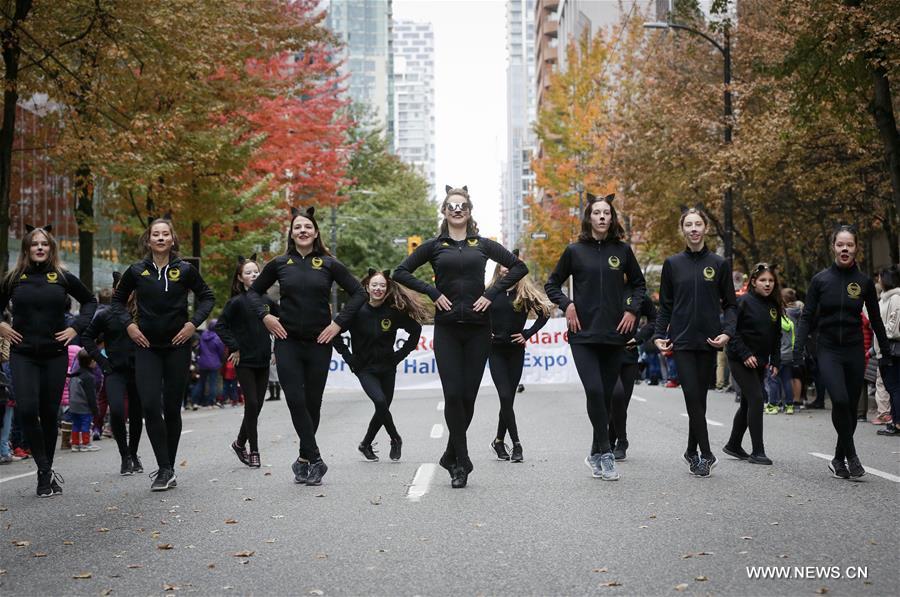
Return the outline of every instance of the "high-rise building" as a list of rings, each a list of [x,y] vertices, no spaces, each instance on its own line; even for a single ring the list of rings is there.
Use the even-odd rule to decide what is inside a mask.
[[[391,42],[391,20],[392,0],[326,0],[326,25],[344,43],[342,73],[348,76],[348,94],[353,101],[367,104],[373,109],[380,124],[384,126],[388,139],[392,137],[394,128],[393,107],[393,72]]]
[[[507,50],[507,147],[502,186],[502,211],[501,224],[503,244],[509,248],[519,245],[525,219],[525,200],[530,194],[534,179],[530,164],[534,141],[533,124],[536,116],[535,85],[535,0],[507,0],[506,30]]]
[[[398,20],[392,24],[394,72],[394,91],[393,98],[395,126],[393,145],[395,154],[404,161],[417,167],[427,179],[433,195],[435,187],[435,123],[434,100],[434,37],[432,24]]]

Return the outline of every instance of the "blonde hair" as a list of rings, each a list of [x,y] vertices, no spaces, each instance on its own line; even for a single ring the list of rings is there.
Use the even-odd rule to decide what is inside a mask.
[[[546,317],[550,316],[553,307],[543,291],[532,279],[530,275],[526,275],[513,287],[515,294],[513,301],[514,306],[524,306],[527,311],[533,310]],[[500,278],[500,272],[501,264],[496,264],[493,276],[488,286],[493,287]]]

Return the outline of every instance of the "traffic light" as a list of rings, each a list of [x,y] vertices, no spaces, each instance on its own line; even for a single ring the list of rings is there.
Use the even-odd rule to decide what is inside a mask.
[[[422,243],[422,237],[417,235],[407,236],[407,250],[408,254],[412,254],[415,249]]]

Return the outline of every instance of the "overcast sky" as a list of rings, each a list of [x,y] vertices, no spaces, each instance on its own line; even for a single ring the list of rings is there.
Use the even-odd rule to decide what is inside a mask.
[[[501,163],[504,157],[506,141],[505,86],[506,51],[505,44],[505,0],[393,0],[393,18],[432,23],[434,29],[435,63],[436,187],[442,199],[444,185],[460,186],[467,185],[474,205],[474,215],[484,236],[500,236],[500,219]]]

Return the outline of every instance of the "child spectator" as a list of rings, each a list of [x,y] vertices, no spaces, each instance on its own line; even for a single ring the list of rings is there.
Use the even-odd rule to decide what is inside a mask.
[[[94,361],[86,350],[82,349],[77,353],[78,370],[70,374],[69,391],[69,411],[73,425],[72,429],[71,448],[73,452],[96,451],[100,448],[92,444],[92,425],[94,417],[98,414],[95,379],[93,370],[95,366]]]

